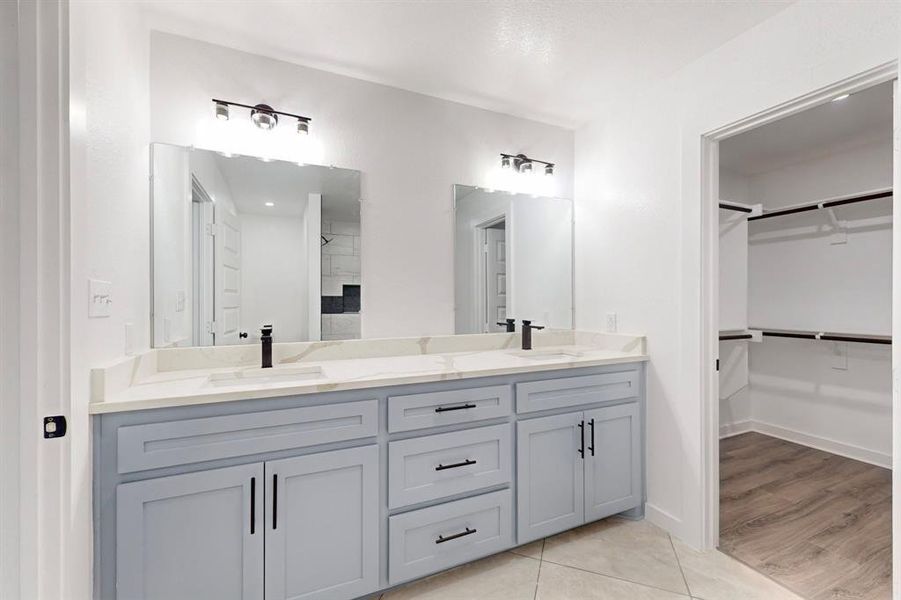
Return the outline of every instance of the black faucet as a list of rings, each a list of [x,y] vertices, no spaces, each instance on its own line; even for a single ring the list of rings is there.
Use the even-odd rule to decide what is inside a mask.
[[[539,330],[544,329],[544,326],[536,326],[532,325],[530,320],[522,320],[522,350],[532,350],[532,330]]]
[[[515,319],[509,318],[504,322],[497,322],[497,325],[506,328],[506,332],[515,332]]]
[[[262,354],[262,361],[261,368],[272,368],[272,333],[273,329],[272,325],[264,325],[261,330]]]

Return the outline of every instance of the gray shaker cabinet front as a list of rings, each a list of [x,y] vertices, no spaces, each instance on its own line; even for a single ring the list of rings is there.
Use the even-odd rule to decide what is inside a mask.
[[[329,600],[353,598],[377,590],[379,586],[379,508],[377,502],[379,495],[379,455],[377,446],[372,445],[267,462],[265,466],[267,491],[265,537],[266,600]]]
[[[586,443],[587,447],[585,465],[585,505],[586,521],[598,520],[633,508],[640,505],[642,496],[641,468],[641,432],[639,406],[638,402],[585,411]]]
[[[578,412],[521,421],[517,424],[517,478],[518,498],[517,543],[522,544],[583,524],[584,516],[583,461],[579,452],[582,442],[582,412]]]
[[[252,464],[159,478],[120,485],[117,491],[118,540],[117,545],[117,600],[195,600],[199,598],[215,598],[219,600],[263,600],[263,464]]]

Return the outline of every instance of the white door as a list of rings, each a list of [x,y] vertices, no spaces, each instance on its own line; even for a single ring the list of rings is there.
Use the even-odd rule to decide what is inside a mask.
[[[309,193],[304,218],[304,225],[307,244],[308,314],[308,341],[317,341],[321,339],[321,273],[322,253],[320,240],[321,236],[321,219],[322,195],[318,193]]]
[[[241,321],[241,230],[239,217],[218,204],[215,210],[216,232],[215,257],[215,297],[216,345],[231,345],[241,343],[240,333]]]
[[[486,294],[486,313],[485,320],[487,332],[498,331],[505,331],[505,328],[496,324],[504,321],[507,317],[506,253],[505,229],[495,228],[487,228],[486,233],[486,280],[485,284]]]

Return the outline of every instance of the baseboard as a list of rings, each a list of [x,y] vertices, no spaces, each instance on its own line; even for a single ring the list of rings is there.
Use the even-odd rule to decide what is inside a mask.
[[[645,519],[677,537],[683,537],[684,533],[683,530],[684,524],[682,520],[675,517],[666,511],[648,502],[645,505]]]
[[[892,468],[892,455],[878,452],[826,438],[809,434],[756,420],[746,420],[736,423],[721,425],[720,434],[721,439],[753,431],[841,456],[864,462],[888,469]]]
[[[753,430],[763,434],[768,435],[849,458],[889,469],[893,468],[891,455],[878,452],[826,438],[812,435],[771,424],[753,420]]]
[[[750,420],[744,420],[733,423],[724,424],[720,426],[719,435],[721,440],[722,439],[753,431],[753,422]]]

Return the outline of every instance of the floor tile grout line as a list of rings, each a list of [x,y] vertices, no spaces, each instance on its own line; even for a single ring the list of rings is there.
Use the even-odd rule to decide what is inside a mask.
[[[542,559],[542,563],[547,562],[554,565],[572,569],[591,574],[641,586],[642,587],[653,589],[685,597],[690,597],[690,595],[682,592],[675,592],[672,590],[649,584],[632,580],[617,576],[597,572],[582,568],[555,562],[547,559]]]
[[[672,550],[684,582],[687,591],[689,596],[693,596],[683,568],[677,551],[676,551],[674,543],[671,535],[667,534]]]

